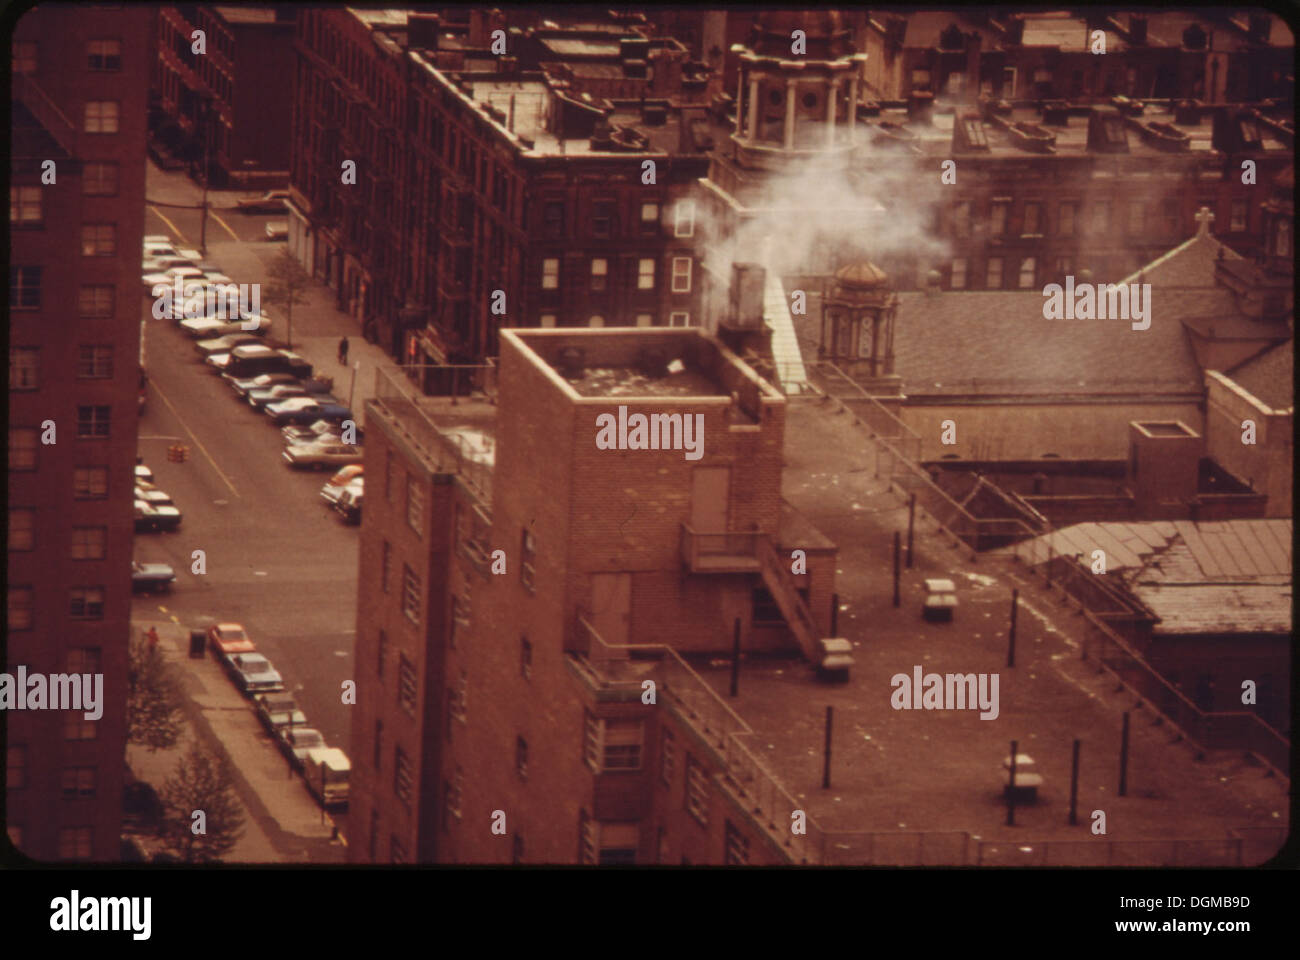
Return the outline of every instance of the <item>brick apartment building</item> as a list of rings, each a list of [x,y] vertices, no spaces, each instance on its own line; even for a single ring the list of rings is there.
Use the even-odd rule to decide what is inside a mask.
[[[5,712],[7,760],[6,809],[9,838],[28,855],[38,860],[118,860],[126,734],[125,702],[133,533],[132,478],[137,436],[140,311],[138,268],[143,230],[145,129],[152,9],[118,6],[46,6],[29,11],[17,22],[14,39],[11,151],[7,635],[5,672],[103,674],[103,718],[87,722],[80,711]],[[47,421],[53,421],[54,443],[44,443]]]
[[[719,785],[725,710],[680,657],[730,653],[736,626],[746,655],[810,653],[830,631],[836,549],[781,498],[785,399],[719,342],[693,330],[503,330],[497,404],[416,397],[390,383],[368,409],[367,473],[375,490],[362,527],[357,648],[359,697],[353,729],[350,849],[355,862],[678,863],[785,862],[790,854]],[[681,449],[609,450],[596,446],[597,417],[623,405],[629,412],[703,417],[703,455],[692,462]],[[794,549],[806,550],[806,573],[788,561]],[[643,703],[645,679],[659,687],[655,704]],[[490,830],[496,810],[506,813],[506,833]]]
[[[680,100],[686,51],[673,41],[647,39],[630,26],[600,31],[552,29],[524,36],[512,25],[505,56],[488,53],[491,22],[476,16],[467,29],[447,30],[438,14],[326,9],[304,12],[299,21],[289,242],[291,253],[335,290],[340,306],[362,321],[363,330],[407,363],[475,363],[497,352],[496,329],[513,326],[603,326],[617,316],[641,326],[697,324],[700,290],[695,251],[694,184],[706,172],[708,139]],[[622,90],[593,66],[641,81],[652,62],[656,73],[634,98],[604,95]],[[356,185],[342,183],[341,164],[356,160]],[[653,163],[654,183],[646,183],[647,162]]]
[[[188,162],[192,171],[201,169],[206,152],[213,184],[236,186],[283,185],[289,168],[290,143],[286,133],[290,123],[293,91],[285,76],[285,60],[290,56],[296,10],[291,6],[180,4],[157,8],[157,57],[153,66],[151,128],[159,152]],[[195,30],[203,33],[205,48],[202,54],[194,52]]]

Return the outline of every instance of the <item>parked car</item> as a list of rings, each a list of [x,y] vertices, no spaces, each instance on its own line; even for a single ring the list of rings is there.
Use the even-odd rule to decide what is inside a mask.
[[[322,403],[310,398],[292,398],[281,403],[268,405],[264,410],[277,426],[309,423],[319,419],[346,420],[354,418],[351,410],[345,406],[335,403]]]
[[[171,496],[152,484],[137,484],[134,490],[134,499],[143,501],[155,507],[175,506]]]
[[[286,221],[274,221],[268,223],[265,228],[265,233],[268,241],[276,241],[287,240],[288,236],[288,225]]]
[[[343,429],[342,422],[322,419],[305,426],[285,426],[281,432],[286,445],[298,443],[308,443],[320,440],[329,440],[342,442]],[[358,426],[351,437],[358,444],[364,444],[364,430]]]
[[[273,349],[269,354],[252,346],[246,346],[233,350],[225,371],[232,377],[240,378],[268,373],[287,372],[300,379],[310,378],[313,370],[311,363],[301,356],[283,348],[275,341],[268,340],[265,345]]]
[[[284,690],[283,678],[267,658],[258,653],[242,653],[232,655],[224,661],[231,678],[242,693],[250,697],[256,693],[279,692]]]
[[[186,282],[202,280],[204,274],[195,267],[179,266],[157,270],[149,270],[146,265],[146,271],[141,278],[146,292],[152,296],[158,296],[153,290],[159,286],[172,288],[177,277],[181,278],[183,286]]]
[[[279,384],[264,388],[259,388],[249,391],[246,398],[247,402],[256,409],[260,410],[269,404],[295,398],[319,396],[310,392],[302,385],[301,380],[290,383]]]
[[[303,759],[303,779],[309,790],[327,810],[347,808],[349,795],[350,761],[342,749],[332,747],[310,748]]]
[[[292,763],[295,768],[301,770],[308,751],[326,746],[323,736],[316,728],[291,726],[282,727],[277,738],[277,744],[282,752]]]
[[[183,519],[180,510],[173,506],[154,506],[143,500],[134,500],[134,528],[136,532],[157,532],[164,531],[175,532],[180,526]]]
[[[219,659],[225,659],[236,654],[255,652],[255,646],[247,634],[242,624],[229,622],[210,625],[207,632],[209,646],[217,655]]]
[[[204,316],[182,320],[179,327],[190,336],[196,338],[208,338],[213,339],[246,333],[258,336],[265,336],[270,331],[271,321],[263,316],[254,315],[237,319]]]
[[[363,478],[364,472],[362,464],[358,463],[353,465],[341,467],[321,489],[320,494],[327,504],[333,506],[338,500],[344,489],[350,484]]]
[[[298,378],[289,373],[269,373],[249,377],[239,378],[226,374],[225,376],[237,395],[242,398],[246,397],[249,391],[260,388],[266,388],[278,385],[299,382]]]
[[[137,482],[142,481],[152,483],[153,479],[153,472],[149,467],[141,463],[137,463],[134,468],[134,477]]]
[[[132,586],[133,592],[153,593],[162,592],[169,592],[176,578],[174,569],[169,565],[161,563],[142,563],[133,560],[131,565],[132,569]]]
[[[240,199],[236,203],[236,209],[245,213],[281,213],[285,211],[289,194],[288,189],[279,189],[266,192],[261,197]]]
[[[195,345],[197,351],[205,357],[220,352],[229,352],[240,346],[256,346],[269,352],[273,349],[257,333],[237,332],[197,341]]]
[[[360,524],[364,493],[364,488],[359,479],[344,489],[334,507],[339,514],[343,522],[350,525]]]
[[[364,459],[364,449],[357,445],[326,441],[319,441],[314,443],[290,445],[281,455],[290,467],[323,470],[329,467],[356,463]]]
[[[151,241],[146,238],[142,248],[142,265],[151,261],[155,261],[164,257],[176,257],[176,249],[169,240],[159,241]]]
[[[294,698],[291,694],[283,693],[263,693],[254,697],[258,718],[272,735],[277,735],[282,728],[290,724],[305,727],[307,723],[307,718],[304,712],[298,708]]]
[[[142,239],[143,245],[147,246],[151,244],[172,244],[172,239],[166,235],[145,235]]]

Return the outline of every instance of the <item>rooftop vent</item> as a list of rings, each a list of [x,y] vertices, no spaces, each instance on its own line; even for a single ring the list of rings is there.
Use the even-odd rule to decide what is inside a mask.
[[[555,365],[564,377],[571,379],[581,378],[586,365],[585,357],[586,353],[585,349],[575,346],[561,348]]]

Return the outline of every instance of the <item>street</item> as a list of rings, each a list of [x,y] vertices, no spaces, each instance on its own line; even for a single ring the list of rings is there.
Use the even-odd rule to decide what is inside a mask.
[[[174,619],[185,628],[204,628],[217,621],[241,622],[261,652],[275,664],[310,721],[331,745],[350,750],[350,723],[340,685],[352,677],[359,528],[344,525],[319,497],[319,489],[332,472],[294,471],[285,466],[280,431],[235,395],[227,382],[204,366],[191,341],[172,320],[154,320],[148,295],[140,303],[145,323],[149,391],[140,424],[139,454],[154,472],[156,485],[170,494],[185,516],[179,533],[137,534],[134,558],[144,562],[169,562],[178,575],[171,595],[136,597],[132,617],[138,621]],[[220,207],[245,194],[212,192],[206,254],[239,284],[265,281],[264,266],[287,245],[265,241],[265,222],[284,217],[250,216]],[[293,346],[316,363],[320,375],[336,378],[335,392],[347,403],[350,374],[335,362],[333,343],[345,332],[363,346],[349,318],[315,302],[332,303],[328,290],[318,286],[309,292],[311,303],[295,307]],[[197,245],[200,233],[200,211],[149,204],[145,232],[169,234],[181,246]],[[152,202],[197,203],[201,191],[179,174],[161,173],[150,163],[147,195]],[[285,340],[284,310],[271,306],[272,337]],[[169,463],[166,449],[177,442],[190,448],[186,463]],[[204,552],[206,573],[192,573],[198,549]]]

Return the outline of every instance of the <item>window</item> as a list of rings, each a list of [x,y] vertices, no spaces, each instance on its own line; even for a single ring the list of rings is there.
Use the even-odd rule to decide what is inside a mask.
[[[12,309],[39,309],[41,305],[41,290],[42,268],[38,266],[10,266],[10,287],[9,302]]]
[[[406,517],[408,526],[419,535],[421,531],[423,515],[424,492],[415,477],[408,473],[406,484]]]
[[[672,311],[669,317],[669,325],[673,327],[686,327],[690,325],[690,316],[689,312],[683,311]]]
[[[1022,261],[1018,280],[1018,284],[1021,289],[1027,289],[1031,288],[1035,285],[1036,273],[1036,258],[1030,257]]]
[[[412,776],[409,760],[401,747],[395,745],[394,752],[394,767],[395,771],[394,778],[394,793],[401,802],[409,808],[411,804]]]
[[[390,861],[395,864],[407,863],[407,854],[404,846],[396,835],[390,835]]]
[[[1001,258],[990,258],[987,262],[986,285],[986,289],[1001,289],[1002,285],[1002,276],[1003,262]]]
[[[547,239],[557,240],[564,238],[564,216],[565,210],[563,201],[546,201],[543,208],[543,236]]]
[[[966,286],[967,262],[965,258],[957,258],[952,261],[950,277],[950,289],[964,289]]]
[[[419,624],[420,593],[420,583],[415,573],[408,565],[403,564],[403,586],[402,609],[405,616],[411,623]]]
[[[78,405],[77,438],[104,438],[110,436],[110,407],[106,405]]]
[[[970,233],[970,219],[971,205],[969,201],[963,201],[953,205],[952,226],[954,237],[968,237]]]
[[[32,628],[33,620],[33,589],[29,586],[9,586],[7,592],[7,625],[10,630],[24,630]]]
[[[388,638],[385,630],[381,629],[378,631],[377,648],[377,675],[381,680],[383,677],[386,663],[388,646]]]
[[[42,188],[38,186],[10,186],[10,219],[12,225],[26,225],[41,224],[43,220],[43,199]]]
[[[1005,234],[1007,230],[1009,203],[1004,201],[993,202],[990,211],[990,235],[999,236]]]
[[[593,866],[597,862],[598,848],[598,832],[597,825],[587,817],[586,810],[580,809],[579,818],[579,863]]]
[[[89,499],[105,499],[108,495],[108,468],[100,466],[74,468],[74,499],[84,500]]]
[[[1232,200],[1230,208],[1230,230],[1234,232],[1246,231],[1248,224],[1248,209],[1246,200]]]
[[[78,711],[67,711],[64,720],[64,734],[65,740],[92,740],[97,739],[98,721],[86,720],[83,713]]]
[[[597,862],[601,865],[628,865],[635,864],[639,837],[639,831],[637,823],[595,823],[596,842],[599,853]]]
[[[679,200],[675,208],[675,237],[693,237],[695,221],[695,202],[691,200]]]
[[[1106,232],[1109,228],[1109,222],[1110,216],[1109,203],[1106,201],[1095,201],[1092,206],[1091,230],[1094,232]]]
[[[92,196],[114,196],[118,195],[119,167],[117,163],[105,162],[85,163],[82,176],[83,195]]]
[[[468,637],[468,632],[470,624],[470,607],[468,595],[452,595],[452,617],[449,643],[452,649],[456,649],[459,641],[462,648]]]
[[[1022,235],[1029,236],[1040,236],[1041,203],[1036,202],[1026,202],[1024,210],[1024,220],[1022,230]]]
[[[38,388],[39,348],[17,348],[11,347],[9,351],[9,390],[34,390]]]
[[[119,40],[109,39],[90,40],[87,45],[88,69],[92,71],[117,71],[121,69],[121,44]]]
[[[701,826],[708,826],[709,787],[707,775],[703,767],[688,755],[686,761],[686,777],[685,808]]]
[[[377,775],[381,770],[382,764],[383,724],[381,719],[376,719],[374,733],[373,764]]]
[[[1075,232],[1075,227],[1077,215],[1077,204],[1073,202],[1064,202],[1059,205],[1058,212],[1058,234],[1062,236],[1073,236]]]
[[[593,291],[604,291],[606,288],[608,269],[608,259],[596,258],[591,260],[591,278],[590,289]]]
[[[689,257],[674,257],[672,261],[672,293],[687,293],[691,292],[692,266],[694,261]]]
[[[114,312],[114,287],[105,285],[89,285],[80,287],[78,307],[80,315],[84,317],[112,317]]]
[[[520,652],[520,664],[521,676],[525,679],[530,679],[532,668],[532,646],[527,636],[521,637]],[[12,515],[13,511],[11,511],[11,529],[12,527]],[[14,549],[11,538],[11,545],[10,549]]]
[[[112,345],[83,345],[79,345],[76,377],[83,379],[111,379],[113,375],[113,369],[114,349]]]
[[[558,289],[559,285],[559,258],[545,258],[542,262],[542,289]]]
[[[35,470],[37,465],[38,432],[35,428],[9,427],[8,453],[9,471],[28,471]]]
[[[589,767],[595,772],[622,771],[633,771],[641,769],[641,763],[644,723],[639,720],[623,720],[599,719],[587,712],[585,723],[584,754]]]
[[[522,584],[531,591],[534,589],[536,554],[536,543],[534,534],[526,528],[522,530],[521,539],[520,574]]]
[[[649,327],[654,325],[654,318],[652,314],[642,313],[635,316],[635,325],[638,327]]]
[[[26,786],[26,764],[27,758],[25,745],[9,745],[6,752],[7,764],[6,785],[9,790],[18,789]]]
[[[652,233],[657,228],[660,215],[660,210],[659,203],[641,203],[640,215],[643,232]]]
[[[70,590],[70,602],[69,613],[71,618],[75,620],[98,620],[103,619],[104,591],[102,587],[75,587]]]
[[[417,682],[415,665],[403,653],[399,653],[399,672],[398,705],[409,715],[414,717],[416,712]]]
[[[1145,225],[1145,204],[1138,201],[1129,202],[1128,209],[1128,216],[1127,231],[1131,234],[1140,234],[1144,231]]]
[[[653,290],[655,287],[655,268],[656,264],[654,258],[639,258],[638,265],[637,290]]]
[[[15,40],[12,45],[13,67],[14,74],[31,74],[36,72],[37,66],[37,45],[33,42],[20,42]]]
[[[58,838],[58,860],[77,860],[90,858],[92,853],[93,827],[70,827],[60,828]]]
[[[449,830],[453,818],[457,821],[461,820],[462,813],[461,809],[463,800],[463,775],[460,767],[458,766],[451,781],[444,781],[444,813],[443,824],[444,830]]]
[[[7,542],[9,551],[31,551],[34,547],[34,532],[35,510],[28,508],[10,508],[8,512],[8,531]]]
[[[97,647],[85,647],[68,649],[66,660],[66,668],[68,673],[77,674],[95,674],[101,672],[102,657],[101,648]]]
[[[71,537],[71,560],[105,559],[106,554],[106,527],[100,526],[83,526],[72,528]]]
[[[116,255],[116,229],[114,224],[84,224],[81,231],[83,256],[110,257]]]
[[[784,623],[784,619],[779,606],[767,588],[755,587],[752,592],[752,605],[751,620],[756,625],[760,625],[772,623]]]
[[[64,767],[61,773],[61,789],[63,800],[94,798],[96,790],[96,769],[92,767]]]
[[[546,328],[552,328],[556,326],[557,316],[554,314],[542,314],[539,318],[539,326]]]
[[[728,820],[725,824],[725,865],[747,865],[749,854],[749,842],[747,837]]]
[[[528,748],[526,740],[522,736],[517,736],[516,741],[516,766],[517,772],[521,779],[527,780],[528,770]]]
[[[513,837],[512,842],[512,864],[519,864],[524,862],[524,837],[520,834],[516,833]]]
[[[381,589],[383,593],[388,593],[391,568],[391,544],[385,539],[382,544],[381,555]]]
[[[662,732],[661,755],[661,780],[666,786],[671,784],[675,766],[675,738],[671,731],[665,728]]]
[[[84,131],[88,133],[117,133],[119,126],[119,103],[115,101],[87,101],[85,105],[84,118]]]
[[[600,200],[593,203],[592,236],[598,238],[610,238],[613,232],[614,206],[613,202],[608,200]]]

